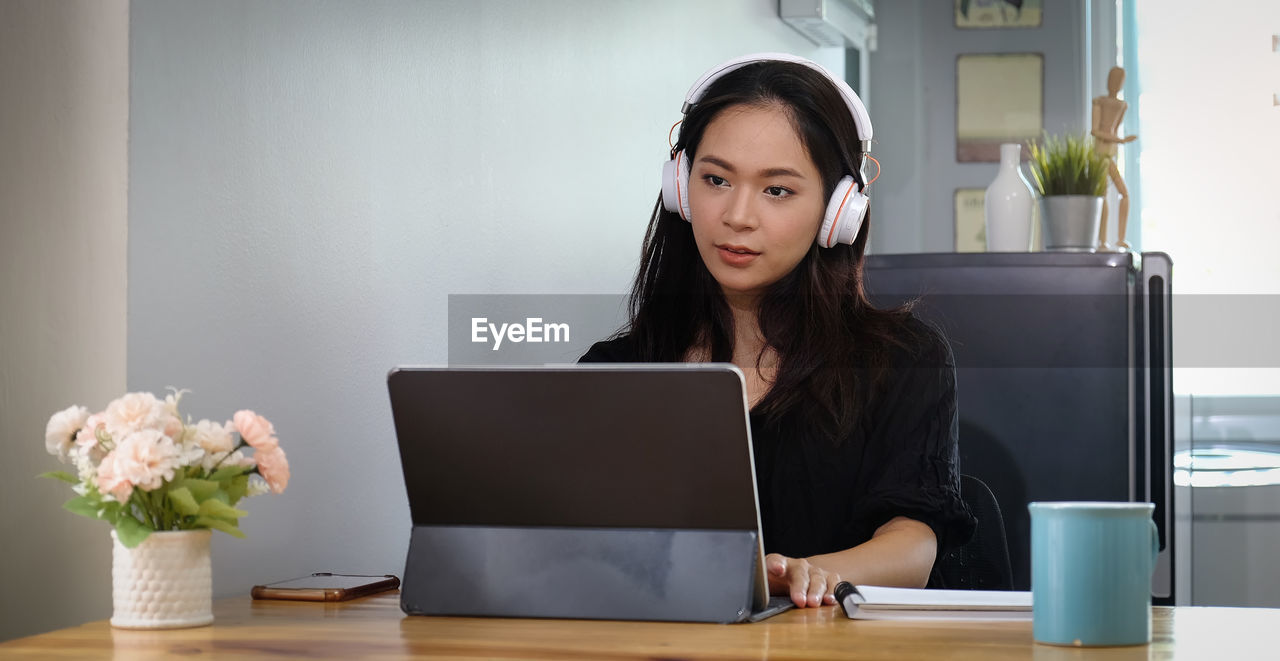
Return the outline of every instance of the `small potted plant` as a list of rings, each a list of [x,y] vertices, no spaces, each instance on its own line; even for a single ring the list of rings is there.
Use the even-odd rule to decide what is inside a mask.
[[[1100,220],[1109,167],[1109,160],[1094,149],[1093,139],[1085,135],[1046,136],[1042,145],[1029,143],[1030,173],[1039,197],[1045,251],[1094,252],[1097,248]]]

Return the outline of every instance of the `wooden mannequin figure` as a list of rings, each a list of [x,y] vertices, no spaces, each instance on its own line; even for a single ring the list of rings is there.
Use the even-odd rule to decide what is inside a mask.
[[[1092,127],[1091,134],[1095,140],[1095,148],[1098,153],[1107,157],[1109,161],[1109,177],[1116,187],[1119,199],[1117,244],[1115,250],[1126,251],[1131,247],[1125,240],[1129,202],[1128,192],[1115,161],[1117,145],[1131,142],[1137,139],[1136,134],[1120,138],[1118,132],[1128,104],[1117,97],[1123,85],[1126,71],[1120,67],[1112,67],[1108,77],[1108,95],[1095,97],[1092,103]],[[1099,236],[1099,251],[1107,251],[1113,248],[1106,242],[1108,209],[1104,195]]]

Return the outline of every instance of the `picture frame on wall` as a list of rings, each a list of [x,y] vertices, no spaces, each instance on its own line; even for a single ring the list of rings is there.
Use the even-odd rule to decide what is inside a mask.
[[[986,251],[985,220],[985,188],[957,188],[954,193],[955,244],[954,249],[957,253]]]
[[[1042,24],[1042,0],[954,0],[955,11],[955,28],[964,29],[1039,28]]]
[[[1011,142],[1025,143],[1039,139],[1043,131],[1044,89],[1044,57],[1042,53],[959,54],[956,63],[956,161],[961,162],[999,162],[999,144]]]

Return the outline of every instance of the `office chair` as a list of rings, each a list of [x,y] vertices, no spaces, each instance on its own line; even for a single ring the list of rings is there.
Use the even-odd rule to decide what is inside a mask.
[[[975,477],[961,474],[961,495],[978,522],[973,536],[968,543],[947,553],[939,560],[938,567],[944,587],[950,589],[1008,590],[1013,589],[1013,581],[1004,523],[998,503],[993,493],[985,483]]]

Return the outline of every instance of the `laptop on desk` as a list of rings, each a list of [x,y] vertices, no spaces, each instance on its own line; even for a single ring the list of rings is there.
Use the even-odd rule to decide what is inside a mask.
[[[741,372],[730,364],[612,364],[546,367],[398,368],[388,374],[388,387],[413,525],[401,596],[401,607],[408,614],[720,622],[755,621],[789,608],[789,597],[768,598],[745,391]]]

